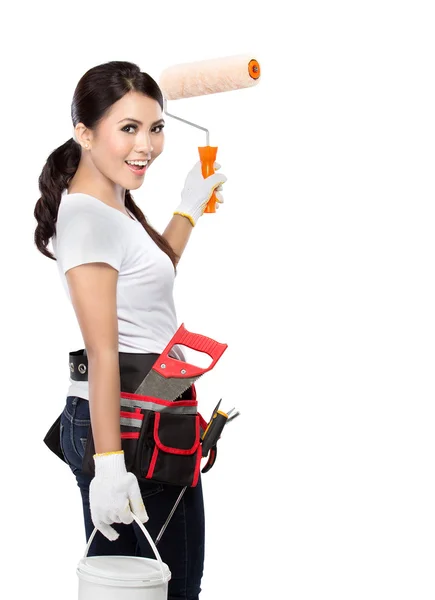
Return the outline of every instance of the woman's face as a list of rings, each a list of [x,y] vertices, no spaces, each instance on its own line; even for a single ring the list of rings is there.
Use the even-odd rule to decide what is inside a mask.
[[[114,104],[94,131],[87,130],[91,148],[90,152],[84,149],[83,153],[92,161],[97,170],[111,181],[125,189],[133,190],[138,188],[142,185],[146,171],[154,160],[162,153],[164,146],[163,120],[160,106],[157,101],[138,92],[130,92]],[[125,161],[148,161],[145,169],[136,172],[129,167]]]

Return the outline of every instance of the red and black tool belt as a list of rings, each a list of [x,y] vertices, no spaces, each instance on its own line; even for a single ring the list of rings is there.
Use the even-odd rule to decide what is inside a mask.
[[[160,355],[150,354],[119,353],[120,375],[121,385],[120,408],[121,445],[124,452],[127,471],[133,472],[139,480],[152,481],[181,486],[196,486],[199,478],[202,454],[201,438],[208,425],[199,413],[195,385],[193,384],[174,401],[169,401],[133,393]],[[72,380],[87,380],[87,357],[83,349],[69,354],[71,376]],[[94,476],[94,462],[95,446],[90,424],[82,466],[82,471]],[[43,442],[64,461],[59,442],[60,416],[49,430]],[[210,453],[208,462],[203,469],[208,471],[214,462],[216,447]]]

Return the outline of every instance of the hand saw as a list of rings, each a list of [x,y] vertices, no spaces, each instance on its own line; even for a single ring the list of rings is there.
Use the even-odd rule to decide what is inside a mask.
[[[205,336],[187,331],[182,323],[164,350],[155,362],[153,366],[135,392],[135,394],[153,397],[171,401],[175,399],[187,389],[205,373],[213,368],[228,346]],[[208,354],[212,358],[212,362],[208,367],[203,368],[169,357],[168,353],[175,344],[181,344],[194,350]]]

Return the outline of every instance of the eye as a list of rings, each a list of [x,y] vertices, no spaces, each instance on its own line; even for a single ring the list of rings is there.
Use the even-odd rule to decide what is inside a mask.
[[[132,127],[135,132],[138,126],[135,124],[128,124],[122,128],[122,131],[126,131],[124,132],[129,133],[131,133],[125,130]],[[163,129],[165,126],[164,124],[160,124],[152,129],[153,132],[157,133],[161,133]]]
[[[131,124],[127,124],[129,125],[124,126],[121,131],[124,131],[128,128],[132,128],[136,130],[137,129],[137,125]],[[128,132],[127,132],[125,133],[130,133]]]

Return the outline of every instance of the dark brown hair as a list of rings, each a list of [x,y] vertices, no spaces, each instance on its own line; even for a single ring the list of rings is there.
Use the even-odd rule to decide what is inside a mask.
[[[111,106],[129,92],[136,91],[158,101],[163,110],[163,95],[156,81],[149,75],[141,71],[136,64],[124,61],[111,61],[92,68],[81,77],[74,92],[71,108],[71,115],[74,128],[80,122],[90,129],[95,129]],[[47,248],[50,239],[56,232],[56,221],[62,193],[76,172],[81,156],[81,147],[72,137],[69,140],[57,148],[49,155],[38,180],[41,196],[35,205],[34,216],[37,221],[34,237],[34,241],[39,251],[50,259],[57,260]],[[170,258],[176,272],[176,263],[179,258],[170,245],[147,221],[143,213],[134,201],[130,191],[125,190],[125,206],[137,218],[153,240]]]

